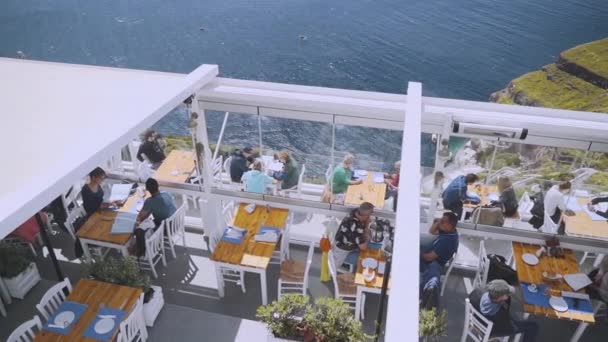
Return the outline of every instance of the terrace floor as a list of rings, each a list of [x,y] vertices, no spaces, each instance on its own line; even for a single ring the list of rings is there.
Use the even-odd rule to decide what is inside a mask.
[[[168,258],[168,267],[159,266],[161,276],[152,282],[162,287],[166,303],[150,332],[150,341],[166,341],[172,339],[178,331],[180,341],[201,341],[201,336],[210,341],[263,341],[266,337],[265,327],[254,320],[256,308],[261,304],[259,279],[257,275],[247,274],[245,282],[247,290],[246,295],[235,285],[228,282],[224,299],[218,297],[215,271],[201,233],[187,232],[188,248],[179,247],[177,259]],[[4,340],[16,326],[35,315],[35,306],[46,290],[56,282],[56,277],[50,261],[45,250],[36,260],[43,279],[23,300],[15,300],[8,307],[8,318],[0,317],[0,340]],[[458,269],[448,280],[446,292],[440,304],[448,313],[448,336],[439,341],[458,341],[463,327],[465,289],[462,277],[473,277],[472,271]],[[63,270],[74,284],[86,274],[86,267],[73,257],[73,240],[66,234],[62,232],[50,237]],[[540,334],[538,341],[562,341],[570,338],[577,326],[574,322],[560,321],[538,317],[530,317],[540,325]],[[313,298],[333,295],[332,282],[320,283],[320,254],[318,250],[314,257],[310,275],[309,292]],[[474,265],[477,253],[478,239],[462,238],[458,263]],[[363,325],[367,332],[373,333],[379,302],[377,295],[368,295]],[[602,336],[608,336],[608,323],[604,320],[588,328],[580,341],[603,341]],[[269,301],[276,299],[278,270],[277,265],[270,265],[267,272]],[[490,252],[509,256],[510,246],[509,242],[487,241],[486,248]],[[295,245],[292,249],[292,258],[304,259],[306,250]],[[310,228],[322,222],[322,218],[314,217],[299,223]],[[303,236],[308,232],[311,239],[322,230],[317,228],[306,230],[300,226]],[[521,303],[515,302],[513,312],[520,311]],[[592,260],[583,265],[586,270],[591,267]],[[408,270],[392,270],[404,272]]]

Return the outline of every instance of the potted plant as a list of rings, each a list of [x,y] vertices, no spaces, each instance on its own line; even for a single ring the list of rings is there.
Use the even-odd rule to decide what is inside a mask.
[[[2,277],[11,296],[22,300],[29,290],[39,282],[41,278],[36,265],[31,258],[28,250],[25,246],[17,244],[0,244],[0,277]]]
[[[439,337],[446,336],[447,324],[447,315],[445,311],[438,312],[436,308],[429,309],[424,309],[420,310],[419,323],[419,335],[423,341],[436,341]]]
[[[305,341],[328,342],[361,342],[373,338],[364,333],[361,322],[355,318],[350,306],[339,299],[327,297],[317,298],[311,310],[308,310],[304,316],[305,331]]]
[[[131,257],[123,257],[119,258],[111,257],[101,259],[97,259],[90,265],[89,272],[89,277],[101,281],[137,288],[141,288],[144,293],[144,315],[147,326],[152,326],[161,309],[164,305],[164,299],[161,287],[151,285],[149,277],[141,272],[141,270],[135,258]]]
[[[268,341],[287,341],[302,340],[304,326],[303,319],[305,313],[311,309],[309,302],[307,297],[297,294],[285,294],[278,300],[266,305],[258,307],[256,317],[268,326],[269,334]]]

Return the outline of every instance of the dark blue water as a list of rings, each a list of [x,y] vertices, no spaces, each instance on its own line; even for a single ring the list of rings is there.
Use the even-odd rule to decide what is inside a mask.
[[[0,56],[14,57],[18,49],[33,59],[159,70],[186,73],[203,63],[219,64],[221,76],[268,81],[401,93],[406,90],[408,81],[421,81],[424,95],[486,101],[491,92],[501,89],[513,78],[552,62],[561,51],[576,45],[608,36],[608,0],[281,0],[189,0],[177,1],[155,0],[2,0],[0,4]],[[177,113],[163,121],[158,127],[166,131],[179,130],[184,126]],[[308,38],[302,42],[298,35],[304,35]]]

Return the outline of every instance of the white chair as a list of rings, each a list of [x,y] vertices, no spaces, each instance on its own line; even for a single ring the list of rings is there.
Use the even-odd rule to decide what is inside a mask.
[[[161,227],[164,227],[164,247],[170,249],[172,254],[173,258],[176,258],[175,247],[175,243],[178,238],[182,237],[183,246],[186,247],[185,226],[185,215],[186,209],[183,203],[170,218],[165,219]]]
[[[356,296],[357,290],[354,279],[355,277],[353,273],[342,273],[338,274],[333,253],[334,252],[330,250],[328,254],[328,264],[334,287],[334,293],[335,297],[341,299],[348,304],[354,309],[356,305]]]
[[[479,246],[478,261],[478,266],[472,284],[469,278],[463,278],[464,282],[466,293],[469,294],[476,288],[485,288],[487,282],[490,265],[490,261],[488,257],[485,247],[485,243],[482,239]]]
[[[594,268],[598,268],[605,256],[604,254],[598,253],[584,252],[584,254],[580,262],[579,261],[579,265],[581,265],[589,258],[594,258],[596,259],[593,265]]]
[[[222,187],[222,174],[223,162],[223,158],[224,157],[220,156],[216,158],[216,159],[212,161],[211,168],[213,178],[217,181],[220,188]]]
[[[285,227],[281,233],[281,239],[279,247],[279,250],[275,250],[269,262],[271,264],[276,264],[281,265],[285,261],[290,259],[289,247],[290,239],[289,235],[291,226],[293,221],[293,215],[291,212],[288,217],[287,223]]]
[[[148,335],[146,328],[143,307],[143,294],[141,294],[136,303],[134,308],[126,319],[122,321],[120,325],[119,332],[117,340],[118,342],[147,341]]]
[[[442,284],[441,287],[440,296],[443,296],[446,286],[447,282],[452,271],[455,263],[456,255],[457,257],[457,251],[444,266],[443,269],[447,269],[447,270],[443,276]]]
[[[542,232],[553,234],[557,234],[559,225],[559,223],[556,224],[551,218],[545,210],[544,217],[544,222],[542,228],[541,227]]]
[[[284,260],[281,264],[280,276],[278,280],[278,299],[280,299],[282,294],[293,292],[301,292],[305,297],[307,294],[309,272],[312,261],[312,258],[314,254],[314,242],[310,242],[307,255],[306,262],[295,260]]]
[[[230,169],[232,158],[233,157],[229,157],[225,159],[223,163],[223,169],[226,174],[227,174],[228,178],[228,182],[231,182],[231,176]]]
[[[64,225],[66,228],[71,237],[75,240],[76,239],[75,230],[74,224],[78,219],[86,216],[86,212],[85,212],[83,207],[79,207],[74,210],[73,210],[69,213],[65,222]]]
[[[145,241],[146,248],[145,255],[138,260],[142,268],[149,269],[152,271],[154,278],[158,278],[158,275],[155,269],[156,264],[161,260],[164,267],[166,265],[166,261],[164,253],[163,243],[164,229],[164,225],[161,225],[154,233],[149,236],[146,236]]]
[[[461,338],[461,342],[465,342],[469,336],[476,342],[485,342],[489,341],[493,325],[493,322],[483,316],[480,312],[475,309],[467,297],[465,300],[465,316],[463,332]]]
[[[14,330],[8,338],[6,342],[30,342],[34,340],[36,333],[42,329],[42,323],[40,319],[36,314],[32,319],[23,323]]]
[[[82,200],[81,197],[81,190],[85,182],[82,180],[78,180],[80,181],[75,182],[71,187],[61,194],[61,199],[63,207],[67,216],[72,212],[71,211],[81,207]]]
[[[45,294],[42,298],[39,304],[36,305],[37,310],[41,313],[45,320],[48,320],[62,303],[66,300],[67,295],[72,291],[72,286],[68,278],[65,278],[63,281],[51,287]]]
[[[330,183],[331,178],[333,171],[333,169],[331,165],[329,165],[325,173],[326,182],[329,183]]]
[[[234,205],[234,201],[226,201],[222,208],[222,212],[226,225],[232,225],[234,218],[234,212],[235,210]],[[224,229],[220,230],[223,231],[223,230]]]

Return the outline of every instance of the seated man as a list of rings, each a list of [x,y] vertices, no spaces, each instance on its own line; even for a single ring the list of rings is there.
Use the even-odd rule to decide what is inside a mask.
[[[242,177],[245,172],[249,171],[249,166],[253,161],[253,149],[250,147],[246,147],[242,150],[243,151],[236,149],[231,157],[230,167],[229,171],[232,182],[240,183]]]
[[[157,169],[165,158],[165,155],[163,149],[159,143],[157,136],[158,136],[154,130],[148,130],[144,136],[144,142],[140,145],[136,156],[139,161],[144,161],[144,154],[151,164],[153,169]]]
[[[534,322],[522,320],[514,320],[510,314],[510,304],[511,300],[510,295],[514,293],[514,288],[508,284],[505,280],[497,279],[487,283],[487,288],[485,292],[481,289],[476,289],[469,295],[469,299],[472,305],[485,317],[493,322],[491,336],[512,336],[522,332],[523,336],[523,342],[530,342],[534,341],[538,332],[538,325]]]
[[[468,174],[465,176],[459,176],[454,179],[447,187],[443,192],[442,196],[444,208],[453,212],[456,214],[459,221],[462,217],[464,201],[468,199],[467,194],[468,186],[473,184],[479,180],[478,176],[474,174]]]
[[[141,210],[138,215],[135,224],[135,234],[136,240],[137,256],[143,256],[145,253],[145,231],[138,226],[151,214],[152,214],[155,226],[154,231],[163,223],[161,222],[174,214],[177,209],[174,199],[169,193],[159,191],[159,186],[157,181],[150,177],[146,182],[146,189],[150,194],[152,196],[146,199]]]
[[[370,202],[363,202],[359,208],[353,209],[349,215],[343,219],[335,235],[333,252],[336,266],[339,267],[343,264],[347,257],[352,252],[356,252],[367,249],[369,240],[371,235],[369,228],[371,221],[371,216],[375,207]]]
[[[423,273],[428,269],[431,264],[435,263],[442,267],[448,262],[457,251],[459,243],[459,236],[456,227],[458,221],[456,215],[450,211],[443,214],[442,218],[434,221],[429,230],[430,237],[422,236],[420,250],[421,254],[420,261],[420,272]]]
[[[244,173],[241,179],[245,186],[245,191],[255,193],[262,194],[266,193],[266,186],[273,183],[273,178],[264,173],[263,170],[262,161],[256,160],[253,164],[253,170],[248,171]]]

